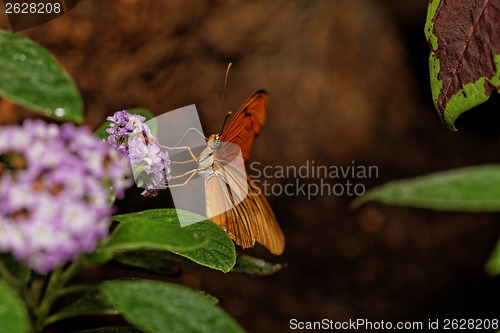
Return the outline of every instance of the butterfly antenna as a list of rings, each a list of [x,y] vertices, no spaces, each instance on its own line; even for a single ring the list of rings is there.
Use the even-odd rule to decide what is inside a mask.
[[[228,78],[229,71],[232,65],[232,63],[229,63],[227,68],[225,76],[223,92],[222,97],[222,101],[221,105],[222,107],[222,115],[224,115],[224,106],[225,94]],[[229,112],[226,116],[223,122],[221,129],[219,133],[219,137],[221,135],[224,128],[226,122],[231,112]]]
[[[231,115],[232,113],[233,112],[229,111],[226,116],[224,120],[220,131],[218,135],[219,137],[222,134],[223,130],[228,119]]]

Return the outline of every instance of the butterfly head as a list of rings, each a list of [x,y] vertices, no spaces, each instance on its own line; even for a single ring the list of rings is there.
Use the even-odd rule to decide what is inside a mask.
[[[213,150],[219,150],[222,146],[222,141],[220,140],[220,136],[217,134],[212,134],[208,140],[208,146]]]

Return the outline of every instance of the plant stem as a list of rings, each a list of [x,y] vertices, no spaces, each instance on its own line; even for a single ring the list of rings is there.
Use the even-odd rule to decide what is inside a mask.
[[[71,292],[71,288],[62,289],[65,284],[73,277],[84,264],[84,255],[80,255],[75,261],[71,263],[69,267],[65,271],[61,266],[53,271],[50,276],[44,293],[40,301],[38,308],[33,309],[36,317],[36,322],[35,326],[38,331],[41,331],[48,323],[47,318],[50,312],[51,307],[56,299],[62,295]]]
[[[62,275],[61,280],[62,281],[61,286],[65,284],[81,269],[84,264],[85,258],[85,254],[82,254],[76,258],[65,271]]]
[[[52,305],[57,296],[57,290],[61,283],[62,268],[60,267],[51,273],[47,285],[45,292],[40,302],[39,307],[34,310],[36,317],[36,321],[35,326],[37,331],[41,331],[46,324],[45,320],[49,313]]]
[[[64,295],[84,292],[95,291],[97,286],[94,284],[80,284],[78,285],[72,285],[72,286],[60,289],[57,296],[59,297]],[[63,311],[54,314],[46,318],[45,323],[46,326],[52,324],[56,322],[70,317],[75,316],[75,313],[70,313],[68,314]]]
[[[19,282],[5,266],[3,262],[4,261],[0,261],[0,277],[2,277],[10,286],[16,288],[16,290],[19,286]]]

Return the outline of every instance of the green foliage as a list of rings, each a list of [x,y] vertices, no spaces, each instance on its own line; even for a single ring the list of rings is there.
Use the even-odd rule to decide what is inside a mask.
[[[90,315],[114,315],[119,314],[118,309],[108,301],[107,297],[98,289],[94,289],[87,292],[73,304],[65,308],[50,318],[47,322],[48,324],[61,320],[79,316]]]
[[[214,223],[208,220],[196,223],[184,227],[184,228],[203,235],[210,240],[201,247],[196,249],[191,249],[172,251],[177,254],[187,258],[199,264],[226,272],[230,271],[236,261],[236,256],[234,244],[233,242],[225,231]],[[179,210],[176,213],[186,215],[195,216],[196,220],[201,218],[190,212]]]
[[[186,233],[194,235],[206,241],[198,247],[183,247],[171,248],[170,251],[205,266],[227,272],[234,266],[236,259],[234,244],[225,231],[214,223],[208,220],[203,220],[203,217],[197,215],[186,211],[171,209],[154,209],[141,212],[115,216],[115,220],[122,222],[124,225],[138,221],[148,221],[157,225],[166,225],[181,230]],[[180,227],[178,220],[178,214],[203,221],[183,227]]]
[[[110,302],[115,305],[124,318],[138,327],[152,333],[176,332],[180,333],[197,332],[242,332],[241,328],[227,315],[220,309],[214,305],[214,299],[198,291],[183,286],[155,281],[115,281],[102,282],[100,289],[107,297]]]
[[[184,227],[180,227],[176,210],[172,209],[156,209],[135,213],[116,215],[114,219],[120,222],[108,239],[102,242],[94,253],[82,255],[63,275],[55,274],[49,284],[61,287],[60,295],[71,293],[80,296],[76,302],[45,319],[43,326],[68,318],[85,315],[106,315],[119,314],[138,327],[149,332],[207,332],[211,331],[240,332],[241,330],[228,315],[214,305],[215,301],[212,297],[182,286],[148,281],[111,281],[89,285],[79,284],[63,287],[75,271],[92,264],[104,264],[112,259],[126,265],[162,275],[178,275],[177,271],[158,258],[167,259],[186,258],[206,266],[228,272],[234,266],[235,260],[234,244],[221,228],[207,220]],[[189,214],[192,218],[200,219],[199,215],[179,210],[178,214]],[[119,332],[123,328],[112,328]]]
[[[104,251],[121,252],[129,250],[143,249],[174,250],[191,249],[199,247],[206,243],[207,239],[201,235],[181,227],[177,221],[169,221],[149,220],[142,217],[125,222],[119,225],[105,243],[100,248]],[[116,217],[117,221],[121,218]]]
[[[442,120],[450,129],[455,130],[455,121],[464,112],[486,101],[494,91],[500,91],[500,41],[498,33],[500,27],[498,5],[495,1],[479,2],[432,0],[429,2],[425,30],[425,34],[431,50],[429,61],[430,82],[434,104]],[[436,173],[416,178],[391,182],[373,189],[352,202],[351,207],[357,208],[368,202],[376,201],[392,205],[408,206],[447,211],[485,212],[500,211],[500,165],[484,165]],[[486,264],[485,269],[491,275],[500,275],[500,241]]]
[[[425,34],[431,50],[429,61],[430,79],[432,94],[435,106],[442,120],[450,129],[455,130],[455,121],[464,112],[486,101],[489,97],[492,91],[500,90],[500,40],[491,32],[500,30],[500,23],[498,19],[498,8],[494,1],[489,1],[484,4],[478,2],[433,0],[429,3],[425,29]]]
[[[500,241],[499,239],[495,248],[487,261],[485,265],[485,271],[490,275],[491,275],[495,276],[500,274]]]
[[[159,253],[159,251],[138,250],[140,251],[132,251],[126,252],[122,254],[118,254],[114,255],[113,260],[119,264],[122,265],[135,268],[153,273],[158,275],[172,277],[177,277],[180,273],[179,269],[174,268],[163,260],[154,256],[153,257],[153,253]]]
[[[231,271],[233,272],[244,273],[257,276],[264,276],[271,275],[275,273],[283,268],[283,264],[275,264],[267,262],[261,259],[252,257],[247,255],[239,254],[237,257],[236,263]]]
[[[485,165],[481,166],[470,167],[431,174],[411,179],[390,182],[374,189],[353,201],[351,207],[356,208],[370,201],[377,201],[385,204],[433,209],[439,210],[452,211],[483,212],[500,211],[500,165]]]
[[[81,99],[74,83],[67,74],[49,52],[32,41],[24,37],[13,34],[0,29],[0,96],[13,101],[25,107],[57,120],[83,123],[83,112]]]
[[[128,327],[103,327],[101,328],[94,329],[79,331],[74,333],[143,333],[143,331],[136,328]]]
[[[2,332],[17,333],[24,333],[29,332],[29,320],[27,311],[22,301],[10,287],[2,280],[0,280],[0,329]]]

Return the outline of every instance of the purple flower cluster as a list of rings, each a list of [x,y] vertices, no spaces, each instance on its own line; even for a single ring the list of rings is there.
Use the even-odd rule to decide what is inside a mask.
[[[169,156],[167,151],[161,151],[156,138],[151,132],[148,126],[144,122],[146,118],[139,115],[131,115],[125,110],[117,112],[106,119],[112,122],[106,131],[109,135],[107,141],[121,153],[129,159],[132,166],[135,181],[138,187],[145,188],[141,195],[145,196],[156,196],[159,189],[164,189],[171,177]]]
[[[98,240],[107,236],[111,220],[112,208],[109,204],[110,186],[115,190],[117,197],[122,197],[126,188],[132,184],[129,164],[114,149],[94,136],[87,127],[78,127],[69,123],[59,126],[38,120],[26,120],[22,126],[3,126],[0,131],[0,252],[11,252],[15,258],[23,262],[40,274],[44,274],[68,261],[74,260],[81,252],[88,252],[94,249]]]

